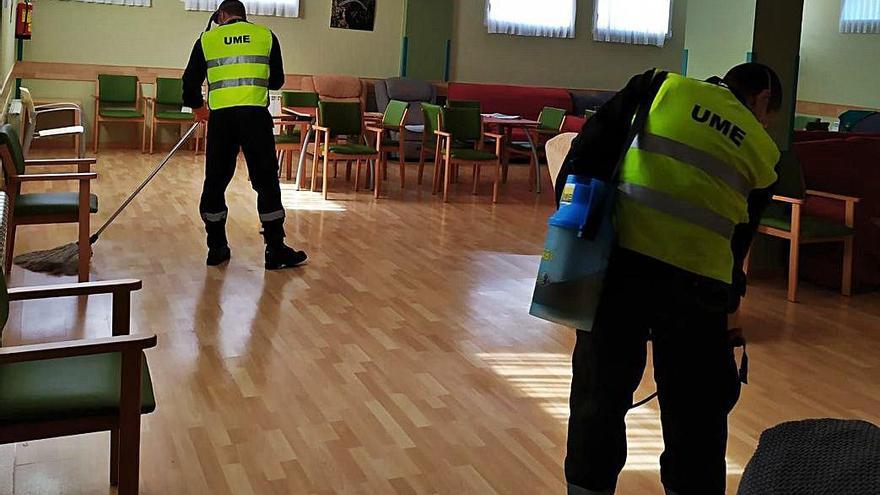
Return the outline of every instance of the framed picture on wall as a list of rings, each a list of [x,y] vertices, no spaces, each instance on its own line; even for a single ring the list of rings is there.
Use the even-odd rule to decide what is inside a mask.
[[[349,29],[367,31],[373,31],[374,27],[376,11],[376,0],[332,0],[330,25],[332,28]]]

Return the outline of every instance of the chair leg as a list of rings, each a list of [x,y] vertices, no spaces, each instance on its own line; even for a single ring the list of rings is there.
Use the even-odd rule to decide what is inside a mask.
[[[117,486],[119,482],[119,429],[111,429],[110,434],[110,482],[111,486]]]
[[[423,177],[425,161],[425,145],[423,140],[420,150],[419,164],[418,173],[418,179],[417,183],[420,187],[423,182]]]
[[[322,181],[323,187],[322,191],[323,199],[328,200],[329,168],[329,160],[328,153],[325,153],[323,159],[323,174]],[[336,163],[334,159],[334,167]]]
[[[844,242],[844,248],[842,284],[842,289],[841,291],[844,296],[851,296],[852,292],[853,264],[853,237],[848,237]]]
[[[94,132],[93,141],[93,153],[98,153],[99,144],[100,122],[96,115],[93,127],[93,134]]]
[[[433,167],[433,175],[432,190],[432,194],[436,194],[439,192],[441,184],[440,183],[441,173],[440,146],[438,142],[435,152]]]
[[[346,182],[347,182],[351,181],[352,163],[350,160],[346,160]]]
[[[141,368],[143,364],[141,351],[137,350],[130,354],[122,353],[121,382],[125,384],[135,384],[122,391],[120,399],[119,434],[119,481],[117,495],[137,495],[139,490],[140,429],[141,425],[140,402],[141,387],[139,383]],[[133,359],[136,366],[131,366]]]
[[[405,164],[406,166],[405,158],[406,160],[405,151],[405,144],[403,138],[403,133],[400,137],[399,161],[401,189],[405,189]]]
[[[799,243],[797,239],[791,239],[790,241],[789,268],[787,299],[791,302],[797,302],[798,281],[799,269]]]
[[[531,192],[534,190],[534,184],[536,183],[537,167],[535,161],[534,156],[530,152],[529,175],[529,182],[528,191]]]
[[[448,202],[449,192],[449,186],[451,178],[453,165],[451,164],[451,160],[448,156],[445,159],[445,171],[444,175],[443,196],[443,202],[446,203]]]
[[[154,147],[155,135],[156,123],[157,122],[153,121],[150,130],[149,154],[151,155],[154,154]]]
[[[500,162],[496,162],[496,174],[495,181],[493,187],[493,198],[492,200],[493,204],[497,204],[499,196],[500,182],[504,181],[503,180],[503,175],[502,166]]]
[[[288,156],[286,158],[286,163],[287,169],[286,180],[290,182],[293,178],[293,166],[294,149],[287,149]]]
[[[338,162],[337,160],[333,160],[333,177],[334,179],[338,178]]]
[[[372,178],[373,178],[374,192],[374,198],[379,199],[381,195],[381,192],[383,180],[380,178],[382,177],[380,172],[384,167],[384,161],[387,157],[381,151],[374,161],[374,166]]]
[[[318,142],[320,139],[320,134],[316,133],[314,146],[313,151],[312,167],[311,186],[310,191],[315,193],[317,184],[318,158]]]
[[[357,161],[356,159],[355,174],[355,192],[358,192],[359,190],[360,183],[361,167],[362,160],[358,159]]]
[[[480,176],[480,166],[476,164],[473,165],[472,177],[473,183],[472,194],[477,196]]]
[[[142,124],[142,138],[141,149],[141,153],[145,153],[146,151],[146,145],[147,127],[147,123],[145,119]]]

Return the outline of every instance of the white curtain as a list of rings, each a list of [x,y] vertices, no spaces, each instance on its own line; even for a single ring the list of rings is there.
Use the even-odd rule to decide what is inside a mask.
[[[841,33],[880,33],[880,0],[842,0],[842,4],[840,24],[840,29]]]
[[[130,6],[151,7],[151,0],[75,0],[77,1],[85,3],[108,4],[113,5],[122,5]]]
[[[595,0],[594,33],[594,39],[598,41],[628,43],[632,44],[664,46],[666,40],[671,37],[670,25],[672,0]]]
[[[574,38],[575,34],[576,6],[577,0],[486,0],[486,24],[490,33],[510,34],[514,35],[565,38]]]
[[[299,17],[299,10],[300,0],[241,0],[246,8],[248,15],[257,15],[287,17]],[[186,10],[201,11],[214,11],[223,0],[183,0]]]

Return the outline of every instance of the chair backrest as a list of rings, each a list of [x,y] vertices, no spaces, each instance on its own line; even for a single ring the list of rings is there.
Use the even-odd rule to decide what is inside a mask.
[[[383,116],[383,124],[391,126],[398,126],[403,125],[409,105],[405,102],[396,100],[391,100],[388,105]]]
[[[127,103],[136,104],[138,95],[138,78],[134,76],[100,74],[98,77],[98,93],[100,102],[115,103]]]
[[[356,77],[339,75],[318,75],[304,77],[301,86],[301,91],[316,92],[322,101],[339,101],[348,102],[355,101],[360,102],[363,108],[366,109],[366,88],[365,83]]]
[[[472,108],[481,109],[481,102],[472,100],[448,100],[446,103],[446,107],[451,108]]]
[[[360,104],[356,102],[339,102],[321,101],[319,104],[319,125],[330,129],[331,136],[334,137],[343,135],[348,136],[358,136],[362,134],[363,115]]]
[[[160,105],[166,105],[179,107],[183,107],[183,83],[182,79],[176,78],[157,78],[155,85],[155,95],[156,103]]]
[[[442,119],[443,130],[451,134],[455,141],[470,141],[482,139],[482,121],[479,108],[443,108]]]
[[[564,162],[570,150],[572,141],[576,138],[578,134],[573,132],[569,132],[558,135],[548,140],[545,146],[545,151],[550,175],[554,188],[558,180],[558,176]]]
[[[839,127],[840,132],[850,132],[854,126],[858,124],[862,120],[876,112],[869,110],[850,110],[841,114],[839,117],[840,122]]]
[[[284,91],[282,94],[282,106],[285,107],[310,108],[318,108],[319,96],[316,92],[294,91]]]
[[[421,106],[424,119],[425,132],[429,137],[433,137],[436,131],[440,130],[440,121],[443,109],[441,106],[427,103],[422,103]]]
[[[20,131],[20,136],[22,143],[23,154],[28,154],[32,143],[36,128],[36,123],[37,115],[34,101],[31,94],[27,88],[20,87],[20,98],[22,105],[22,119]]]
[[[880,133],[880,112],[875,112],[859,121],[852,126],[852,132],[857,133]]]
[[[792,149],[782,153],[779,165],[777,167],[778,181],[774,189],[774,194],[797,199],[804,199],[806,195],[804,178],[801,164],[796,154]]]
[[[23,155],[19,138],[14,128],[11,124],[5,124],[0,127],[0,159],[2,159],[4,172],[7,178],[16,176],[25,173],[25,168]]]
[[[539,128],[543,130],[551,130],[558,131],[562,128],[566,114],[566,110],[552,107],[544,107],[539,117]]]

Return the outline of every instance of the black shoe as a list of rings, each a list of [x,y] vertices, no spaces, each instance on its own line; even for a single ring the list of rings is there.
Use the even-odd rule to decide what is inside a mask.
[[[207,266],[217,266],[223,264],[231,259],[231,252],[228,246],[217,248],[209,248],[209,250],[206,262]]]
[[[296,251],[285,245],[281,244],[280,246],[267,246],[265,253],[265,268],[268,270],[277,270],[285,268],[291,268],[301,264],[307,260],[307,256],[305,252],[301,251]]]

